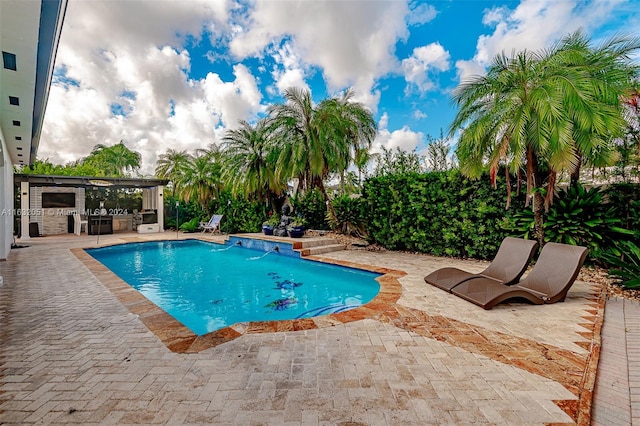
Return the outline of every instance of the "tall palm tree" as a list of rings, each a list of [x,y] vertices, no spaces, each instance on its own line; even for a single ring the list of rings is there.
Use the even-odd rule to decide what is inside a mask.
[[[186,166],[192,158],[190,154],[185,151],[179,151],[169,148],[166,152],[160,155],[156,164],[155,170],[155,174],[158,178],[170,180],[173,190],[173,195],[175,195],[175,183],[183,173]]]
[[[614,137],[620,136],[625,125],[624,108],[622,100],[632,86],[634,77],[638,75],[638,67],[631,64],[631,55],[640,48],[640,39],[624,36],[615,36],[606,40],[598,46],[592,47],[588,38],[580,30],[562,39],[553,57],[560,69],[574,70],[581,75],[581,81],[589,82],[586,88],[575,88],[570,80],[558,79],[565,94],[565,104],[571,106],[566,113],[571,114],[573,129],[572,135],[576,148],[577,163],[571,174],[571,183],[575,186],[578,182],[580,170],[583,164],[599,167],[610,165],[616,161],[617,153],[611,141]]]
[[[108,146],[101,144],[95,145],[89,156],[82,161],[85,163],[97,167],[104,170],[106,176],[112,176],[119,177],[126,176],[140,168],[141,156],[138,152],[130,150],[125,146],[124,141],[120,141],[119,143],[112,146]]]
[[[276,172],[282,176],[297,177],[303,190],[315,187],[319,189],[328,204],[330,214],[336,219],[335,212],[328,196],[324,181],[330,173],[341,173],[350,166],[352,148],[370,144],[377,130],[371,113],[361,105],[350,101],[352,93],[349,89],[342,98],[330,98],[314,106],[310,91],[290,86],[284,93],[286,103],[273,105],[269,111],[273,119],[276,140],[280,143],[280,151]]]
[[[187,202],[194,200],[210,215],[209,204],[211,200],[219,196],[221,188],[221,167],[218,157],[218,153],[208,150],[199,150],[195,156],[191,156],[187,162],[180,168],[181,172],[177,178],[175,185],[175,192],[178,197]]]
[[[533,198],[536,238],[543,244],[543,210],[552,201],[557,173],[563,170],[573,172],[585,160],[591,162],[611,161],[605,135],[621,130],[621,111],[617,94],[634,72],[621,52],[629,53],[638,42],[613,41],[601,48],[602,52],[586,48],[581,44],[583,36],[575,34],[566,38],[550,50],[538,52],[522,51],[511,57],[502,54],[495,57],[485,76],[476,77],[463,83],[454,91],[453,100],[460,108],[449,130],[451,136],[461,129],[460,139],[456,153],[463,173],[477,177],[488,166],[492,180],[500,163],[505,163],[514,174],[524,166],[526,170],[528,196]]]
[[[277,174],[275,166],[278,155],[276,147],[270,140],[271,133],[268,120],[264,119],[257,122],[254,126],[243,120],[239,121],[240,125],[237,129],[229,130],[223,138],[223,156],[224,170],[222,174],[222,179],[230,188],[233,194],[243,193],[260,200],[268,200],[275,212],[275,199],[285,191],[287,186],[287,181]]]
[[[350,87],[338,98],[331,98],[322,102],[319,106],[319,110],[328,109],[330,114],[336,117],[336,138],[344,138],[345,143],[338,145],[343,151],[336,157],[337,163],[337,171],[341,176],[343,182],[345,171],[353,164],[361,171],[369,160],[371,146],[377,134],[377,125],[371,111],[358,102],[353,101],[354,92]]]

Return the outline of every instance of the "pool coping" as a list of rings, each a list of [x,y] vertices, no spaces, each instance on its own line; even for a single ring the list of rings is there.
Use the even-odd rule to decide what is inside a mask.
[[[177,353],[197,353],[235,339],[245,334],[308,330],[330,327],[369,318],[374,319],[391,310],[402,294],[402,287],[398,279],[406,275],[404,271],[315,256],[305,256],[304,258],[312,261],[359,269],[382,274],[376,280],[380,286],[378,294],[369,302],[361,306],[349,310],[311,318],[273,321],[256,321],[236,323],[230,326],[199,336],[132,287],[87,252],[88,247],[70,249],[71,253],[88,268],[91,273],[133,314],[137,316],[148,329],[159,338],[168,349]],[[112,243],[100,247],[127,244],[131,243]],[[220,243],[206,241],[215,244]]]

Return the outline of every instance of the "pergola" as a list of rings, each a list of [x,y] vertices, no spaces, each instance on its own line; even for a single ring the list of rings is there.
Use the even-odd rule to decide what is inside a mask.
[[[169,180],[138,178],[120,178],[69,176],[36,175],[28,174],[14,174],[15,185],[19,190],[20,197],[19,204],[21,239],[28,239],[30,234],[30,224],[35,223],[47,233],[64,233],[59,231],[66,228],[67,217],[71,214],[76,213],[85,214],[85,189],[90,188],[108,187],[110,189],[142,189],[143,193],[142,202],[142,210],[155,211],[157,218],[156,226],[150,227],[148,232],[163,232],[164,214],[163,191]],[[63,204],[59,206],[43,203],[43,194],[74,194],[72,203]],[[104,206],[108,213],[118,213],[113,211],[115,206]]]

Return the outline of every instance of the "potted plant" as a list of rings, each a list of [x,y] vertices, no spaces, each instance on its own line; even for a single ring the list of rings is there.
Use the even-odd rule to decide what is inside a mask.
[[[265,235],[273,235],[273,231],[275,228],[279,223],[279,219],[276,214],[272,214],[269,218],[269,219],[263,222],[262,226],[262,230]]]
[[[301,218],[296,218],[291,222],[287,228],[288,233],[290,237],[295,238],[299,238],[303,236],[305,231],[305,221]]]

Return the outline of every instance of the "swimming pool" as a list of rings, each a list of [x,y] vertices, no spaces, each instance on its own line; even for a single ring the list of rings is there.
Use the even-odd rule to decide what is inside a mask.
[[[240,322],[282,320],[312,317],[345,311],[366,304],[378,294],[380,286],[375,279],[381,274],[280,255],[276,252],[262,252],[233,245],[226,246],[195,240],[182,240],[127,244],[86,250],[86,252],[199,336]]]

